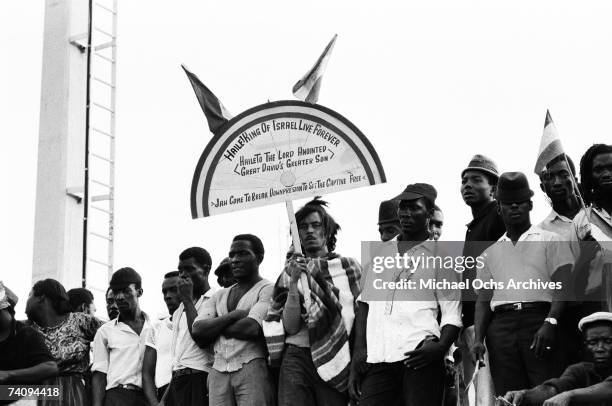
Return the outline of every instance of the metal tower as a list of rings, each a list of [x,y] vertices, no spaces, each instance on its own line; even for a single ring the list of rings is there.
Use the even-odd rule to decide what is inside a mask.
[[[117,0],[47,0],[45,14],[38,167],[33,266],[32,275],[34,281],[46,278],[58,279],[67,289],[84,285],[93,290],[96,298],[102,299],[113,265],[115,143]]]

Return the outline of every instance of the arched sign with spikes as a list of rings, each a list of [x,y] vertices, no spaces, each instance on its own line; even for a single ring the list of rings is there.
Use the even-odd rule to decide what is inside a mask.
[[[384,171],[376,151],[360,130],[344,117],[329,108],[299,101],[277,101],[254,107],[233,118],[222,126],[206,147],[196,167],[191,187],[191,210],[193,218],[203,217],[340,191],[382,183],[386,181]]]

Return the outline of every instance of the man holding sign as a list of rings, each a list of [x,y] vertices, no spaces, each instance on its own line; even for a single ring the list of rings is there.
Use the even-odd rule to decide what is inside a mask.
[[[285,269],[276,283],[272,303],[264,324],[264,330],[272,362],[280,362],[280,370],[278,399],[279,405],[316,405],[345,406],[348,401],[346,391],[350,358],[348,339],[353,326],[355,301],[359,293],[359,283],[361,272],[360,264],[355,259],[342,257],[334,253],[337,232],[340,227],[326,211],[324,201],[315,199],[296,212],[296,219],[300,241],[304,254],[294,253],[288,258]],[[300,278],[305,273],[310,291],[310,306],[306,305]]]

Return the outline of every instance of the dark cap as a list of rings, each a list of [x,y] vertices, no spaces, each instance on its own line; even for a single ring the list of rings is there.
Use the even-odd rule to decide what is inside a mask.
[[[125,267],[118,270],[113,274],[109,284],[111,289],[123,289],[127,287],[131,284],[135,284],[138,286],[141,284],[142,280],[139,274],[133,269],[129,267]]]
[[[229,269],[231,271],[230,261],[229,257],[225,257],[217,267],[214,272],[215,276],[220,276]]]
[[[529,200],[535,193],[530,189],[526,175],[521,172],[504,172],[499,178],[496,193],[496,199],[500,202],[504,203],[523,202]]]
[[[471,170],[481,171],[494,176],[495,178],[499,178],[499,174],[497,166],[493,160],[485,156],[480,154],[475,154],[472,158],[467,167],[462,171],[461,176],[462,178],[466,171]]]
[[[437,191],[432,185],[424,183],[416,183],[408,185],[404,191],[400,195],[396,196],[393,200],[414,200],[423,197],[430,201],[431,205],[435,204],[435,200],[437,197]]]
[[[397,213],[398,205],[396,200],[390,200],[386,201],[381,201],[379,208],[378,225],[392,223],[398,223],[399,221]]]

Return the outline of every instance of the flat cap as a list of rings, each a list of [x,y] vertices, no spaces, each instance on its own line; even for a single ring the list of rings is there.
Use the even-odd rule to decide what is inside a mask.
[[[435,188],[431,185],[426,183],[415,183],[407,186],[405,190],[400,194],[392,200],[414,200],[423,197],[429,200],[433,206],[437,197],[437,192]]]
[[[590,315],[583,318],[579,321],[578,325],[578,329],[582,332],[585,325],[591,323],[598,321],[607,321],[611,323],[612,323],[612,313],[608,312],[595,312]]]

